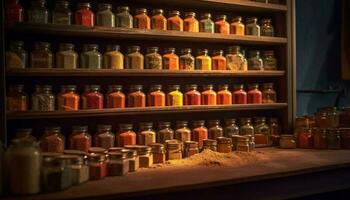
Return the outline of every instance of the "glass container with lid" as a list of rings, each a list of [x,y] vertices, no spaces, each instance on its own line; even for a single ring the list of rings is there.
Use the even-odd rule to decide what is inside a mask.
[[[272,83],[265,83],[263,84],[262,99],[262,103],[277,103],[277,95],[275,90],[274,89],[274,84]]]
[[[128,53],[125,59],[125,68],[128,69],[144,69],[144,57],[140,52],[140,47],[138,46],[131,46],[129,47],[128,48]]]
[[[231,24],[230,25],[230,33],[236,35],[241,35],[241,36],[245,35],[245,26],[242,22],[242,18],[241,16],[237,16],[235,17],[234,17]]]
[[[231,105],[232,103],[232,93],[228,90],[229,86],[226,84],[224,84],[219,86],[219,91],[217,93],[217,104],[220,105]]]
[[[95,146],[97,147],[101,147],[105,149],[110,149],[108,148],[114,147],[115,139],[115,137],[113,133],[112,132],[112,126],[110,125],[98,125],[97,128],[97,132],[95,135],[94,142],[95,140]]]
[[[279,142],[279,144],[280,148],[285,149],[292,149],[296,148],[297,145],[296,144],[295,137],[292,135],[281,135]]]
[[[100,52],[98,50],[98,45],[96,44],[85,44],[83,48],[83,51],[80,56],[80,66],[81,68],[96,69],[101,69],[102,65],[102,56]]]
[[[249,135],[254,135],[254,128],[251,121],[251,118],[242,118],[240,122],[240,131],[239,129],[240,135],[246,136]]]
[[[220,120],[209,120],[208,123],[208,138],[210,139],[214,139],[214,140],[218,138],[218,137],[222,137],[223,135],[223,129],[220,125]]]
[[[188,122],[186,121],[177,121],[176,124],[176,128],[174,138],[181,142],[191,141],[191,131],[188,127]]]
[[[187,141],[185,142],[184,143],[184,148],[183,157],[189,157],[198,153],[199,153],[198,143],[194,141]]]
[[[228,34],[230,34],[230,24],[226,21],[227,17],[226,15],[221,15],[217,16],[215,23],[215,33]]]
[[[130,86],[130,90],[129,92],[127,102],[128,100],[128,107],[146,107],[146,97],[145,93],[142,92],[143,86],[141,85],[132,85]]]
[[[167,95],[167,106],[183,106],[183,94],[180,90],[180,85],[170,85],[169,87],[169,91]]]
[[[196,70],[212,70],[212,60],[210,56],[208,54],[208,49],[202,49],[198,51],[198,55],[195,60],[195,64]]]
[[[227,70],[238,71],[246,71],[249,70],[245,68],[245,58],[241,51],[241,47],[239,46],[232,46],[228,48],[228,52],[226,55]]]
[[[204,139],[203,142],[202,151],[206,150],[207,149],[211,150],[212,151],[217,151],[217,141],[212,139]]]
[[[201,16],[201,20],[199,22],[199,32],[214,33],[215,29],[215,25],[211,18],[211,14],[210,13],[206,13]]]
[[[217,143],[217,151],[221,153],[228,153],[232,152],[232,140],[231,138],[223,137],[218,137],[217,139],[216,137]]]
[[[153,123],[149,122],[142,122],[141,124],[140,122],[140,127],[138,135],[138,144],[143,145],[147,145],[145,146],[152,144],[152,143],[156,143],[156,134],[154,130],[153,129]]]
[[[255,83],[253,84],[249,84],[248,86],[249,90],[247,94],[247,100],[248,104],[262,104],[262,93],[259,89],[259,85]]]
[[[240,137],[239,136],[238,141],[236,149],[237,147],[237,151],[246,152],[247,152],[251,151],[250,146],[250,139],[247,137]]]
[[[179,70],[179,57],[175,54],[176,49],[172,47],[168,48],[166,48],[164,52],[163,59],[163,68],[167,70]]]
[[[147,9],[145,8],[137,8],[136,11],[136,15],[134,17],[134,28],[145,29],[150,29],[151,25],[151,21],[149,16],[147,14]]]
[[[209,85],[204,85],[203,88],[203,92],[201,94],[201,104],[204,105],[216,105],[217,103],[217,95],[215,91],[213,89],[213,85],[211,84],[207,84]]]
[[[148,96],[147,102],[149,107],[165,107],[166,103],[166,96],[164,92],[162,90],[162,85],[151,85],[150,90],[147,96]]]
[[[275,58],[274,51],[263,51],[263,56],[262,58],[263,62],[263,66],[264,70],[277,70],[277,59]]]
[[[196,18],[196,13],[194,12],[187,12],[185,13],[184,26],[184,31],[191,32],[199,32],[199,23],[197,19]]]
[[[103,68],[106,69],[117,69],[115,70],[123,69],[124,67],[124,57],[122,53],[120,51],[120,46],[118,45],[107,45],[106,51],[103,56]]]
[[[34,49],[31,53],[31,58],[30,56],[31,62],[31,67],[34,68],[52,68],[53,66],[53,55],[50,49],[50,44],[46,42],[38,42],[34,44]]]
[[[61,133],[61,128],[59,127],[46,127],[44,133],[41,138],[40,141],[40,147],[42,152],[49,152],[62,153],[64,152],[65,144],[65,138]]]
[[[327,138],[328,149],[341,149],[341,136],[340,138],[341,133],[340,129],[328,129]]]
[[[119,129],[117,138],[117,142],[119,147],[123,147],[126,145],[136,145],[136,134],[133,130],[133,125],[131,124],[119,124]]]
[[[75,14],[75,22],[77,25],[81,25],[90,27],[94,26],[94,14],[92,10],[91,11],[91,7],[90,3],[78,3],[78,9]]]
[[[147,50],[147,54],[145,56],[145,69],[154,69],[161,70],[163,68],[162,63],[162,57],[158,52],[159,48],[157,47],[149,47]]]
[[[74,125],[72,134],[69,137],[69,148],[73,150],[78,150],[86,152],[88,152],[88,151],[91,146],[91,137],[88,133],[88,127],[86,126],[75,126]]]
[[[82,109],[103,109],[104,105],[103,106],[104,101],[104,97],[103,96],[100,92],[100,86],[98,85],[86,85],[84,94],[82,96]]]
[[[116,27],[129,28],[133,28],[133,18],[131,14],[129,12],[129,7],[125,6],[122,6],[117,8],[116,21]]]
[[[235,84],[234,87],[233,96],[233,100],[232,98],[233,102],[231,103],[236,104],[247,104],[247,94],[245,90],[244,89],[244,85],[242,84]]]
[[[152,149],[151,152],[152,150],[153,158],[153,163],[156,164],[165,163],[166,157],[166,153],[165,149],[164,144],[156,143],[154,143],[149,145]]]
[[[127,158],[127,153],[125,152],[111,152],[108,154],[107,167],[107,172],[108,176],[121,176],[125,175],[129,172],[130,168],[129,165],[129,161]]]
[[[6,52],[6,61],[5,65],[7,69],[12,69],[14,68],[19,69],[17,68],[23,69],[27,67],[27,53],[24,49],[24,45],[23,41],[14,41],[10,43],[9,51],[8,49]]]
[[[264,117],[257,117],[255,121],[254,134],[255,144],[258,145],[272,145],[272,143],[270,139],[270,129],[268,125],[266,123],[266,118]]]
[[[106,175],[107,174],[106,159],[105,155],[90,153],[92,154],[88,154],[89,173],[89,179],[92,180],[98,180],[103,179]]]
[[[61,91],[58,95],[57,98],[58,106],[58,110],[62,110],[69,111],[77,110],[79,109],[80,97],[76,92],[76,86],[74,85],[64,85],[62,86],[61,87]]]
[[[52,13],[52,23],[54,24],[58,24],[71,25],[71,23],[72,13],[68,7],[69,6],[69,2],[67,1],[59,1],[55,2],[55,7]]]
[[[192,51],[191,48],[186,48],[181,50],[182,54],[179,58],[179,69],[182,70],[194,70],[195,68],[195,58],[192,56],[191,51]]]
[[[7,93],[6,102],[7,107],[7,111],[27,111],[28,109],[28,99],[27,94],[23,91],[24,85],[11,85],[9,88],[9,92]]]
[[[256,17],[251,17],[253,18],[248,18],[246,21],[246,32],[245,30],[246,35],[260,36],[261,30],[260,26],[257,24],[258,20]]]
[[[108,27],[115,27],[115,16],[113,12],[112,11],[112,5],[110,4],[104,3],[100,3],[102,4],[98,4],[98,9],[99,9],[97,13],[96,14],[96,24],[97,26]]]
[[[163,12],[165,12],[161,9],[154,9],[153,12],[153,16],[151,18],[151,27],[152,29],[161,30],[166,30],[167,28],[167,19],[164,17]]]
[[[177,160],[182,159],[182,146],[180,142],[171,140],[172,141],[166,142],[167,154],[167,160]]]
[[[35,111],[54,111],[55,109],[55,97],[53,93],[52,92],[52,86],[48,85],[36,85],[35,90],[35,91],[32,95],[32,110]]]
[[[224,134],[225,137],[232,137],[234,135],[239,135],[239,128],[236,123],[236,119],[226,119],[225,122]]]
[[[205,122],[204,120],[195,120],[197,121],[193,121],[192,137],[192,141],[194,141],[198,142],[199,146],[199,148],[202,148],[203,146],[203,141],[204,139],[208,139],[208,129],[204,126]]]
[[[212,62],[212,70],[226,70],[226,59],[223,55],[223,50],[215,50],[213,51]]]
[[[248,65],[248,69],[251,70],[264,70],[263,65],[263,61],[261,57],[260,56],[260,51],[256,50],[254,51],[249,51]]]
[[[261,22],[261,36],[268,36],[273,37],[274,35],[274,28],[272,24],[272,20],[269,18],[265,18],[267,19],[262,19]]]
[[[195,84],[190,84],[192,85],[187,85],[186,90],[187,88],[187,93],[186,91],[184,99],[185,101],[185,105],[201,105],[201,93],[197,90],[198,86]]]
[[[36,23],[47,24],[48,22],[49,13],[47,8],[46,7],[46,1],[44,0],[33,0],[29,9],[28,10],[28,22],[32,23]]]
[[[5,10],[6,8],[5,15],[5,24],[8,26],[12,26],[18,22],[23,22],[24,15],[24,11],[23,7],[19,4],[19,0],[11,0],[5,4]]]
[[[78,55],[74,50],[74,45],[70,43],[61,43],[59,47],[59,51],[56,54],[56,68],[72,69],[76,69],[78,64]]]
[[[167,20],[167,30],[170,30],[183,31],[183,23],[184,23],[181,17],[180,16],[180,12],[175,10],[173,12],[172,10],[169,14],[170,17]]]
[[[108,92],[106,95],[106,107],[109,108],[125,108],[125,103],[126,99],[125,95],[122,91],[122,86],[120,85],[110,85],[108,88]]]
[[[171,123],[169,122],[159,122],[158,126],[159,128],[157,134],[157,142],[164,144],[166,140],[173,140],[174,138],[174,131],[175,130],[171,129]]]

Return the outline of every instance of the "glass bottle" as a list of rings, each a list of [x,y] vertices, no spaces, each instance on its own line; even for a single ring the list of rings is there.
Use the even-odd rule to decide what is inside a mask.
[[[229,137],[230,138],[235,135],[239,135],[239,128],[236,124],[236,119],[226,119],[225,121],[225,125],[226,125],[224,129],[224,133],[225,137]]]
[[[187,85],[186,90],[184,101],[185,101],[185,105],[201,105],[201,93],[198,91],[197,90],[198,86],[195,84],[190,84],[192,85]]]
[[[108,88],[108,92],[106,95],[106,107],[109,108],[125,108],[125,103],[126,99],[125,95],[122,91],[123,87],[120,85],[110,85]]]
[[[5,15],[5,22],[7,26],[12,26],[16,24],[18,22],[23,22],[24,15],[24,11],[23,7],[19,4],[19,0],[9,0],[5,5],[5,10],[6,8]]]
[[[103,69],[123,69],[124,67],[124,57],[122,53],[120,51],[120,46],[118,45],[107,45],[106,51],[103,56]]]
[[[5,64],[7,69],[19,69],[17,68],[23,69],[27,67],[27,53],[24,49],[24,45],[23,41],[13,41],[11,43],[8,51],[6,51],[6,62]]]
[[[280,138],[282,134],[282,129],[280,125],[279,120],[276,118],[271,118],[269,119],[269,123],[270,133],[273,147],[274,146],[278,146],[280,139]]]
[[[169,122],[159,122],[158,127],[157,138],[157,142],[160,143],[164,144],[167,140],[173,140],[174,138],[174,131],[175,130],[171,129],[171,123]]]
[[[183,106],[183,94],[180,90],[180,85],[170,85],[169,87],[169,91],[167,95],[167,106]]]
[[[234,87],[234,89],[232,103],[235,104],[247,104],[247,94],[245,90],[244,89],[244,85],[242,84],[235,84]]]
[[[274,28],[272,24],[272,20],[268,18],[266,19],[262,19],[261,22],[261,36],[268,36],[273,37],[274,35]]]
[[[112,5],[111,4],[101,3],[102,4],[98,4],[98,8],[99,8],[98,12],[96,14],[96,24],[97,26],[108,27],[115,27],[115,16],[111,9],[112,9]]]
[[[208,138],[210,139],[214,139],[215,141],[218,137],[222,137],[223,135],[223,129],[220,125],[220,120],[209,120],[208,123]]]
[[[130,169],[129,164],[129,160],[127,157],[127,153],[111,152],[110,154],[109,152],[107,163],[107,172],[108,176],[121,176],[126,175],[129,171]]]
[[[103,100],[104,102],[103,96],[100,92],[100,86],[98,85],[86,85],[84,94],[82,96],[82,109],[103,109]]]
[[[258,19],[255,17],[251,17],[253,18],[249,18],[246,20],[246,24],[245,28],[246,27],[245,31],[246,35],[260,36],[260,34],[261,30],[259,25],[257,23]]]
[[[144,123],[140,123],[140,127],[138,135],[137,142],[140,145],[145,145],[147,146],[151,144],[156,142],[156,134],[152,127],[153,127],[153,123],[147,122],[142,122]]]
[[[312,129],[304,128],[303,131],[300,131],[298,137],[298,142],[299,148],[312,149],[314,146],[314,141],[313,136],[311,130]]]
[[[242,118],[240,122],[240,126],[241,124],[239,131],[240,135],[245,136],[252,136],[254,135],[254,131],[255,131],[253,126],[251,122],[251,118]]]
[[[76,69],[78,64],[78,55],[74,50],[74,45],[70,43],[61,43],[59,47],[59,51],[56,54],[56,68],[72,69]]]
[[[175,52],[175,48],[166,48],[163,57],[163,64],[164,69],[169,70],[179,70],[179,58],[176,54]]]
[[[96,44],[85,44],[83,48],[83,51],[80,56],[80,66],[81,68],[96,69],[101,69],[102,61],[102,56],[98,50],[98,45]]]
[[[227,19],[226,15],[220,15],[216,18],[215,25],[215,33],[228,34],[230,34],[230,24],[225,20]]]
[[[74,85],[64,85],[62,86],[61,87],[61,91],[58,95],[57,98],[58,106],[58,110],[69,111],[75,111],[79,110],[79,107],[80,97],[76,92],[76,86]]]
[[[90,3],[78,3],[78,9],[75,14],[75,24],[78,25],[86,26],[90,27],[94,26],[94,13],[92,12]]]
[[[133,18],[131,14],[129,12],[129,7],[125,6],[122,6],[117,8],[116,21],[116,27],[129,28],[133,28]]]
[[[248,63],[246,55],[245,50],[242,50],[242,54],[244,58],[243,71],[248,71]]]
[[[274,84],[272,83],[265,83],[263,84],[262,99],[262,103],[276,103],[277,101],[277,95],[275,90],[274,89]]]
[[[130,90],[128,96],[128,107],[146,107],[146,95],[142,92],[143,86],[141,85],[132,85],[131,87],[130,85]]]
[[[212,62],[212,70],[226,70],[226,64],[227,66],[226,59],[223,55],[223,50],[215,50],[213,51]]]
[[[264,70],[277,70],[277,59],[275,58],[274,51],[265,51],[264,50],[262,59],[263,61],[263,66]]]
[[[44,0],[34,0],[31,2],[31,6],[28,10],[28,22],[33,23],[38,23],[47,24],[48,22],[48,17],[49,13],[46,7],[46,1]]]
[[[234,17],[231,24],[230,25],[230,33],[236,35],[244,36],[245,34],[245,26],[242,22],[242,18],[241,16],[238,16]]]
[[[23,91],[24,85],[11,85],[9,88],[9,92],[7,93],[6,102],[7,107],[7,111],[27,111],[28,109],[28,99],[27,94]]]
[[[174,138],[175,139],[182,142],[191,141],[191,131],[188,127],[188,122],[186,121],[177,121],[176,124],[176,128]]]
[[[213,85],[209,84],[210,85],[204,85],[203,88],[203,92],[201,94],[201,105],[216,105],[217,103],[217,95],[215,91],[213,89]]]
[[[117,143],[119,147],[123,147],[126,145],[136,145],[136,134],[133,130],[133,125],[131,124],[119,124],[119,129],[117,139]]]
[[[171,11],[169,14],[170,17],[167,20],[167,30],[170,30],[183,31],[183,23],[184,23],[181,17],[180,16],[180,12],[178,11]]]
[[[164,92],[162,90],[162,85],[152,85],[148,94],[148,97],[147,102],[148,106],[153,107],[165,107],[166,96]]]
[[[38,42],[34,44],[34,49],[31,53],[31,67],[34,68],[52,68],[53,66],[53,56],[51,51],[50,50],[50,44],[45,42]]]
[[[35,90],[35,91],[32,95],[31,102],[32,100],[32,110],[35,111],[54,111],[55,109],[55,97],[53,93],[52,92],[52,86],[48,85],[36,85]]]
[[[247,94],[247,103],[250,104],[262,104],[262,93],[259,89],[259,85],[257,84],[249,84],[248,86],[249,90]]]
[[[125,60],[125,68],[128,69],[144,69],[144,57],[140,52],[140,47],[138,46],[131,46],[129,47],[128,48],[128,53]]]
[[[114,147],[115,141],[115,137],[111,130],[112,130],[112,126],[110,125],[98,125],[97,127],[97,131],[95,135],[94,142],[95,140],[95,147],[101,147],[105,149],[110,149],[108,148]]]
[[[195,120],[197,121],[193,121],[192,137],[192,141],[194,141],[198,142],[199,149],[203,147],[203,140],[208,139],[208,129],[204,126],[205,122],[204,120]]]
[[[65,138],[61,133],[61,128],[59,127],[46,127],[44,133],[40,139],[40,148],[42,152],[47,152],[62,153],[64,152],[65,144]]]
[[[327,144],[327,129],[322,129],[314,127],[312,130],[313,137],[314,141],[314,148],[317,149],[327,149],[328,145]]]
[[[74,125],[72,134],[69,137],[69,149],[76,150],[85,151],[83,152],[88,152],[88,151],[91,146],[91,137],[88,133],[88,127],[86,126],[75,126]]]
[[[210,13],[206,13],[201,16],[201,19],[199,23],[199,32],[214,33],[215,29],[214,27],[214,23],[211,19],[211,15]]]
[[[268,125],[266,123],[266,118],[264,117],[257,117],[255,121],[254,134],[255,144],[260,145],[269,145],[273,144],[270,142],[270,129]]]
[[[58,24],[71,25],[71,23],[72,13],[68,7],[69,6],[69,2],[67,1],[59,1],[55,2],[55,7],[52,13],[52,23],[54,24]]]
[[[179,69],[182,70],[194,70],[195,68],[195,60],[191,53],[192,50],[190,48],[186,48],[181,50],[182,54],[179,59]]]
[[[245,69],[244,64],[244,56],[241,52],[241,47],[239,46],[231,46],[230,48],[229,46],[228,52],[226,55],[227,70],[238,71],[246,71],[249,69]]]
[[[152,29],[161,30],[166,30],[167,28],[167,19],[164,17],[163,12],[165,12],[161,9],[157,9],[153,10],[153,16],[151,18],[151,27]]]
[[[340,138],[341,131],[338,129],[329,129],[327,134],[327,139],[328,149],[334,149],[332,150],[341,149],[341,136]]]
[[[161,70],[163,68],[162,63],[162,57],[158,52],[159,48],[157,47],[149,47],[147,50],[147,54],[145,56],[145,69],[154,69]]]
[[[217,93],[217,104],[220,105],[231,105],[232,103],[232,94],[228,89],[228,85],[226,84],[222,85],[219,86],[219,91]]]
[[[147,9],[145,8],[139,8],[137,9],[136,10],[136,15],[134,17],[134,28],[145,29],[150,29],[151,25],[151,21],[149,16],[147,14]]]
[[[248,69],[251,70],[264,70],[263,65],[263,61],[260,56],[260,51],[256,51],[258,50],[254,51],[250,51],[249,53],[249,57],[250,56],[248,60]]]
[[[199,23],[197,19],[194,17],[196,17],[196,13],[194,12],[187,12],[186,14],[185,12],[184,27],[184,31],[191,32],[199,32]]]
[[[208,56],[208,51],[207,49],[203,49],[199,51],[195,61],[196,61],[196,69],[199,70],[212,70],[212,60],[210,56]]]

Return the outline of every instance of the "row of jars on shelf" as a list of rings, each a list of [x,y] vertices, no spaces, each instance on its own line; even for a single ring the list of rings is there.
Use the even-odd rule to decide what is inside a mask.
[[[34,50],[30,52],[30,67],[32,68],[52,68],[56,65],[56,68],[73,69],[79,68],[98,69],[140,69],[193,70],[233,70],[237,71],[258,70],[277,70],[277,59],[275,58],[274,51],[263,51],[263,57],[260,56],[260,50],[248,51],[249,57],[247,60],[240,46],[233,46],[229,47],[226,56],[223,50],[214,50],[210,57],[207,49],[200,49],[196,57],[191,54],[192,48],[187,48],[181,49],[181,54],[178,56],[175,48],[166,48],[163,55],[159,54],[159,47],[151,47],[147,48],[147,52],[144,56],[140,51],[140,46],[129,46],[128,52],[125,56],[121,53],[119,45],[107,45],[105,53],[102,55],[98,50],[98,45],[94,44],[87,44],[83,46],[83,51],[80,55],[80,67],[78,63],[79,56],[74,49],[74,45],[70,43],[60,43],[59,50],[56,54],[56,60],[50,49],[50,44],[45,42],[37,42],[34,46]],[[27,63],[27,54],[24,48],[24,43],[21,41],[15,41],[10,44],[10,48],[6,53],[6,64],[7,68],[24,68],[29,67]]]
[[[147,13],[147,9],[143,8],[137,8],[134,17],[129,13],[129,7],[125,6],[118,7],[115,15],[112,9],[112,5],[104,3],[98,5],[98,11],[95,15],[91,8],[90,3],[79,3],[78,8],[74,15],[76,25],[81,25],[91,27],[95,26],[106,27],[138,28],[143,29],[168,30],[195,32],[219,33],[224,34],[267,36],[274,36],[274,28],[272,24],[272,20],[269,18],[262,19],[259,26],[257,17],[251,17],[246,19],[246,26],[242,21],[242,17],[238,16],[234,17],[231,24],[227,20],[227,15],[218,15],[215,22],[212,21],[210,12],[203,14],[200,21],[196,20],[196,12],[186,12],[184,20],[180,17],[180,11],[174,10],[169,12],[169,18],[165,18],[163,9],[154,9],[151,19]],[[28,22],[33,23],[41,23],[45,24],[49,23],[49,12],[47,8],[45,0],[35,0],[31,2],[31,6],[28,10]],[[69,1],[57,1],[52,12],[52,24],[72,25],[72,13],[69,8]],[[6,22],[10,25],[24,21],[24,8],[16,1],[11,1],[6,8]]]
[[[181,85],[170,85],[167,95],[162,90],[162,85],[151,85],[147,96],[143,91],[143,85],[131,85],[127,96],[123,93],[121,85],[110,85],[105,96],[100,92],[100,85],[89,85],[85,86],[85,92],[80,96],[76,91],[76,85],[63,85],[60,92],[57,96],[57,110],[68,111],[83,109],[123,108],[128,107],[159,107],[172,106],[195,105],[220,105],[243,104],[252,104],[277,103],[277,94],[272,83],[262,83],[263,92],[259,88],[259,84],[248,84],[248,92],[244,91],[244,84],[235,84],[232,93],[229,89],[229,85],[225,84],[218,87],[218,92],[215,92],[211,84],[203,86],[202,93],[197,90],[198,86],[195,84],[187,85],[185,94],[181,93]],[[48,85],[37,85],[34,92],[31,96],[31,110],[36,111],[54,111],[56,107],[56,98],[52,91],[52,86]],[[7,111],[27,111],[29,108],[28,103],[29,99],[27,94],[24,91],[24,85],[11,85],[7,97]]]

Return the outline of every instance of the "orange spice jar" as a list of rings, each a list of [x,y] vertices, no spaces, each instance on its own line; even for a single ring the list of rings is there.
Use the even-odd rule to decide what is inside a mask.
[[[217,95],[216,93],[213,89],[213,85],[209,84],[210,85],[204,85],[203,88],[203,92],[201,94],[201,104],[204,105],[216,105],[217,103]]]
[[[212,70],[226,70],[226,59],[223,55],[223,50],[214,50],[212,60]]]
[[[165,49],[165,54],[163,56],[163,68],[167,70],[179,70],[179,58],[175,53],[175,48],[169,48]]]
[[[136,15],[134,17],[134,28],[145,29],[150,29],[151,25],[151,21],[149,16],[147,14],[147,9],[145,8],[139,8],[137,9],[136,10]]]
[[[192,12],[187,12],[186,14],[185,12],[184,27],[184,31],[191,32],[199,32],[199,23],[197,19],[194,17],[196,17],[196,13]]]
[[[171,11],[169,14],[170,17],[167,20],[167,30],[183,31],[183,23],[184,23],[180,16],[180,12],[178,11]]]
[[[14,85],[9,87],[9,92],[7,95],[7,110],[10,111],[27,111],[28,109],[28,98],[27,94],[23,91],[24,85]]]
[[[83,152],[88,152],[88,151],[91,146],[91,137],[88,133],[88,127],[86,126],[75,126],[74,128],[73,126],[73,131],[71,135],[69,137],[69,149],[76,150],[85,151]]]
[[[220,105],[231,105],[232,103],[232,94],[228,89],[228,85],[226,84],[222,85],[219,86],[219,91],[217,93],[217,104]]]
[[[166,30],[167,28],[167,19],[164,17],[163,12],[165,12],[161,9],[157,9],[153,10],[153,16],[151,18],[151,27],[152,29],[161,30]]]
[[[245,35],[245,26],[242,22],[242,17],[240,16],[236,16],[238,17],[234,17],[231,24],[230,25],[230,33],[236,35],[241,35],[241,36]]]
[[[192,85],[187,85],[186,90],[187,88],[187,92],[185,94],[185,105],[201,105],[201,93],[198,91],[197,90],[198,86],[195,84],[190,84]]]
[[[146,107],[146,95],[142,92],[143,86],[141,85],[132,85],[130,88],[130,90],[128,96],[128,107]]]
[[[165,107],[165,101],[166,97],[164,92],[162,90],[162,85],[152,85],[148,94],[147,99],[147,105],[151,107]]]
[[[44,133],[40,139],[40,148],[42,152],[48,152],[59,153],[63,153],[65,146],[65,138],[61,133],[61,128],[59,127],[45,127],[45,129]]]
[[[136,145],[136,133],[131,129],[133,129],[133,125],[131,124],[119,124],[119,129],[117,137],[116,136],[118,146],[120,147],[124,147],[126,145]]]
[[[228,34],[230,33],[230,25],[226,20],[226,15],[220,15],[216,18],[215,25],[215,33]]]
[[[58,95],[57,98],[58,106],[58,110],[71,111],[75,111],[79,109],[79,105],[80,97],[76,92],[76,86],[74,85],[64,85],[61,87],[61,91]]]
[[[193,121],[192,137],[192,141],[194,141],[198,142],[199,149],[203,147],[203,140],[208,139],[208,129],[204,126],[205,122],[204,120],[195,120],[197,121]]]
[[[125,99],[126,99],[125,95],[122,91],[122,86],[120,85],[110,85],[108,88],[108,92],[106,96],[106,102],[107,108],[125,108]]]

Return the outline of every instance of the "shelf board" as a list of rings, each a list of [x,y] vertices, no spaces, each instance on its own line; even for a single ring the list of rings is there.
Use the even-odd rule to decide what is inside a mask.
[[[7,112],[7,119],[10,120],[33,119],[46,119],[50,118],[52,119],[65,118],[88,117],[94,117],[115,116],[136,115],[159,114],[187,113],[206,112],[231,111],[236,111],[259,110],[274,110],[286,108],[289,105],[286,103],[275,103],[273,104],[253,104],[237,105],[239,104],[231,105],[222,105],[208,106],[204,105],[198,106],[192,106],[170,107],[157,107],[135,108],[114,109],[92,110],[66,111],[39,112],[32,111],[22,112]]]
[[[180,41],[216,43],[225,43],[248,44],[276,45],[287,44],[287,38],[283,37],[249,36],[242,36],[218,34],[204,33],[197,33],[174,31],[150,30],[131,28],[117,28],[95,27],[86,27],[78,25],[68,25],[46,24],[20,23],[6,30],[15,33],[29,33],[46,34],[58,36],[80,37],[85,36],[99,38],[133,39],[150,40]]]

